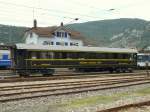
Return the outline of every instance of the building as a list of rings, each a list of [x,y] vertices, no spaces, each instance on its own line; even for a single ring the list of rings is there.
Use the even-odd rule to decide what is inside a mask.
[[[37,23],[35,19],[34,22],[34,27],[31,28],[26,31],[24,36],[25,40],[25,43],[28,44],[40,44],[45,45],[58,46],[56,45],[61,46],[84,46],[88,45],[88,43],[82,35],[78,32],[72,30],[63,25],[63,24],[62,22],[60,26],[46,27],[37,27]]]

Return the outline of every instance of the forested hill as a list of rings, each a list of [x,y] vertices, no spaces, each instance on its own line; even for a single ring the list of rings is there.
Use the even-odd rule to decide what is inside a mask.
[[[18,43],[23,42],[23,36],[26,29],[27,31],[27,28],[25,27],[9,26],[7,25],[0,25],[0,43],[10,44],[14,43]]]
[[[68,27],[81,32],[89,38],[93,40],[96,44],[96,45],[101,46],[119,47],[129,47],[127,46],[139,47],[137,46],[144,47],[142,46],[149,44],[150,46],[150,22],[144,20],[138,19],[132,19],[124,18],[120,19],[106,20],[99,21],[85,22],[87,23],[73,24]]]
[[[133,19],[123,18],[121,19],[105,20],[88,22],[84,23],[72,24],[65,27],[69,27],[67,28],[72,29],[80,32],[90,41],[92,41],[93,45],[100,46],[119,47],[142,47],[146,45],[150,45],[150,22],[148,21],[143,20],[139,19]],[[3,43],[10,43],[8,42],[14,43],[23,42],[23,35],[24,31],[28,28],[23,27],[11,26],[0,25],[0,42]]]

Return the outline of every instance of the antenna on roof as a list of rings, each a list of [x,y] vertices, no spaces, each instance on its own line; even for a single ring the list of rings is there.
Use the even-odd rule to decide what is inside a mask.
[[[37,20],[35,18],[35,11],[33,7],[33,16],[32,14],[33,18],[33,27],[36,28],[37,28]]]
[[[61,26],[63,26],[63,22],[61,22]]]
[[[33,7],[32,14],[33,20],[35,17],[34,13],[35,13],[34,9]]]

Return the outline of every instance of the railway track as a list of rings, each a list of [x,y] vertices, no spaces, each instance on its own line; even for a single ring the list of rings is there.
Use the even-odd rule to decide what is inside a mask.
[[[126,76],[118,78],[115,77],[111,79],[108,78],[104,79],[98,79],[96,78],[88,80],[68,81],[54,83],[51,82],[43,84],[28,84],[24,85],[6,86],[1,86],[0,89],[0,102],[16,101],[17,100],[28,99],[33,98],[50,96],[55,95],[61,95],[74,94],[83,92],[94,91],[110,89],[125,87],[137,85],[150,83],[150,80],[145,78],[144,76],[141,76],[125,77]]]
[[[104,73],[100,72],[80,73],[73,73],[69,74],[66,72],[67,73],[63,73],[63,75],[57,74],[59,75],[55,75],[48,77],[37,76],[25,77],[8,77],[0,79],[0,83],[14,82],[18,82],[31,81],[39,81],[52,80],[56,80],[60,79],[58,80],[64,79],[62,80],[67,79],[76,79],[74,78],[78,79],[98,77],[115,77],[122,76],[126,76],[137,75],[135,76],[142,75],[146,75],[146,72],[140,71],[139,70],[137,74],[137,72],[135,73],[128,73],[114,74],[116,73],[112,74]]]
[[[126,110],[126,112],[127,112],[127,110],[127,109],[132,108],[146,106],[150,106],[150,100],[142,102],[128,104],[119,106],[117,107],[110,108],[98,111],[96,112],[118,112],[124,110]]]
[[[74,85],[89,84],[105,83],[115,82],[119,82],[120,79],[122,81],[120,82],[128,80],[128,81],[132,80],[131,81],[137,80],[135,81],[140,80],[145,80],[145,77],[135,77],[133,78],[119,78],[119,80],[117,79],[106,79],[108,80],[102,79],[97,79],[89,81],[82,81],[70,82],[72,81],[66,82],[53,83],[49,83],[35,84],[30,84],[18,85],[12,86],[14,85],[6,86],[0,86],[0,91],[12,90],[27,89],[32,88],[30,87],[34,88],[49,87],[62,86],[66,86],[70,84]]]

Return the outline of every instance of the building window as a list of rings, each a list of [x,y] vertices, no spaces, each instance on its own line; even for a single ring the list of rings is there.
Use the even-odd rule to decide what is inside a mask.
[[[57,32],[57,37],[61,37],[61,32]]]
[[[51,42],[51,45],[54,45],[54,42]]]
[[[72,42],[71,41],[70,46],[78,46],[78,43],[74,43]]]
[[[60,42],[56,42],[56,45],[60,45]]]
[[[56,32],[56,36],[58,37],[62,37],[65,38],[63,37],[67,38],[67,32]]]
[[[69,43],[65,42],[65,46],[68,46],[68,44]]]
[[[67,32],[65,32],[65,36],[67,39]]]
[[[75,43],[75,46],[79,46],[78,43]]]
[[[73,43],[71,41],[70,46],[73,46]]]
[[[54,42],[53,41],[49,42],[51,41],[43,41],[43,45],[54,45]]]
[[[45,41],[44,40],[43,45],[49,45],[49,42]]]

